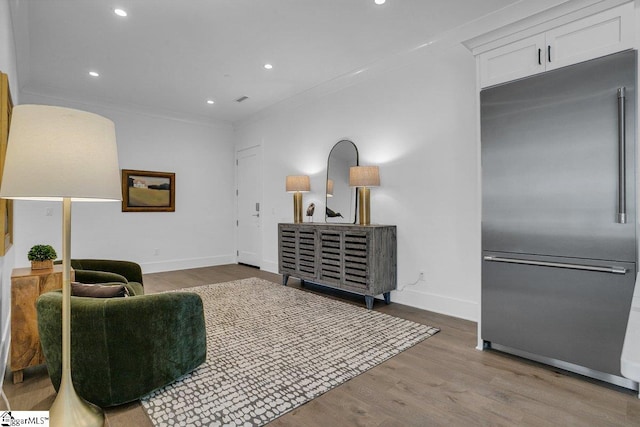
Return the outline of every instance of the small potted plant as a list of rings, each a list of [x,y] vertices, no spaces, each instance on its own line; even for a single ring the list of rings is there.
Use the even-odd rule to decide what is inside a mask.
[[[28,253],[28,258],[31,262],[32,270],[49,269],[53,269],[53,262],[57,257],[56,252],[52,246],[48,245],[39,244],[33,246]]]

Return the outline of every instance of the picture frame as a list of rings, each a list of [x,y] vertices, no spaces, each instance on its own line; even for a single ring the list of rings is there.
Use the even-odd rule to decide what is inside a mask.
[[[4,169],[6,153],[8,144],[8,135],[11,122],[11,117],[13,106],[11,95],[9,87],[8,75],[4,73],[0,72],[0,180]],[[0,256],[4,256],[13,243],[13,200],[7,199],[0,199]]]
[[[122,212],[175,212],[175,173],[169,172],[164,172],[122,169]]]

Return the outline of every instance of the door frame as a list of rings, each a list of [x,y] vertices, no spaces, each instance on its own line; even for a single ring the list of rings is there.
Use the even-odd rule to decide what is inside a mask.
[[[235,154],[235,216],[236,220],[235,237],[235,254],[236,263],[239,263],[239,218],[240,214],[239,209],[239,159],[242,153],[247,151],[254,150],[256,155],[258,167],[258,176],[262,177],[263,166],[262,161],[263,155],[262,144],[256,144],[251,146],[236,149]],[[262,242],[263,238],[262,233],[262,229],[264,210],[263,198],[264,190],[262,183],[257,188],[258,203],[260,203],[260,231],[257,236],[258,241],[256,250],[257,254],[258,265],[255,266],[262,269],[263,260],[262,259]]]

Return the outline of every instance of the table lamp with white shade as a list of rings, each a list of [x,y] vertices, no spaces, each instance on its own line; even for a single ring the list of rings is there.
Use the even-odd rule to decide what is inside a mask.
[[[310,180],[309,176],[303,175],[291,175],[286,177],[286,191],[293,194],[294,223],[303,223],[302,206],[302,192],[310,192]]]
[[[379,166],[355,166],[350,168],[349,175],[349,185],[352,187],[357,187],[359,196],[359,225],[370,225],[370,187],[376,187],[380,185]]]
[[[71,201],[121,201],[121,190],[114,122],[98,115],[68,108],[40,105],[19,105],[13,109],[4,169],[0,191],[0,197],[9,199],[63,201],[63,237],[62,242],[63,264],[62,341],[62,376],[59,391],[50,411],[51,426],[103,426],[104,415],[101,409],[89,404],[75,393],[71,376],[70,279]]]

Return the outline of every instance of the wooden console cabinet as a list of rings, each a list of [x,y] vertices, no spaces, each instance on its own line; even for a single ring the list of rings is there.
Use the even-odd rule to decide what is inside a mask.
[[[43,293],[62,288],[62,265],[55,265],[53,269],[35,270],[28,268],[17,268],[12,271],[11,282],[11,355],[10,367],[13,374],[13,382],[18,383],[23,381],[23,369],[32,366],[41,364],[45,362],[39,339],[36,308],[35,304],[38,297]],[[74,272],[72,271],[70,280],[74,280]]]
[[[387,225],[369,225],[365,226],[345,224],[297,223],[283,223],[278,225],[279,245],[279,273],[283,275],[283,285],[287,284],[288,278],[292,276],[307,281],[364,295],[367,308],[371,309],[375,295],[383,294],[386,304],[390,303],[390,291],[397,288],[397,256],[396,227]]]

